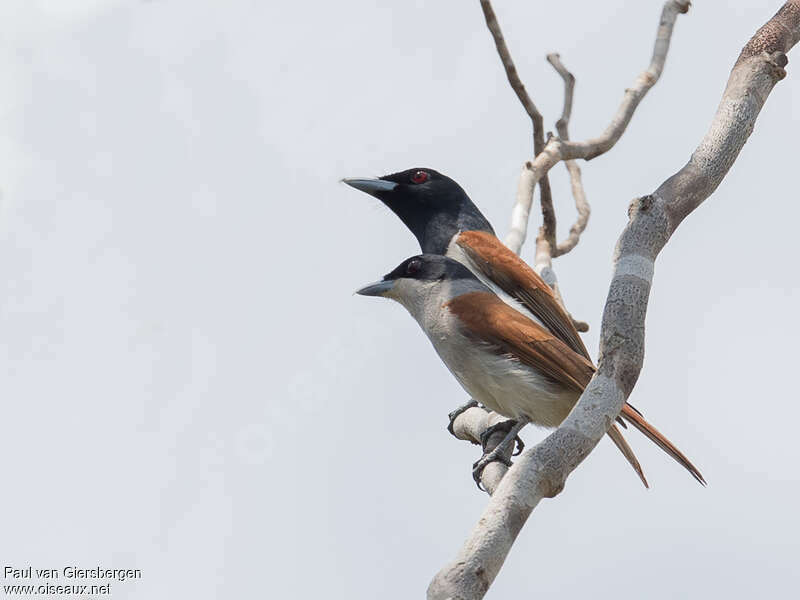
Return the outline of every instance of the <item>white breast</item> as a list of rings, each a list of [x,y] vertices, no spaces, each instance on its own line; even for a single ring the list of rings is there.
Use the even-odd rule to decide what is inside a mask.
[[[441,358],[465,390],[477,401],[504,416],[515,419],[524,416],[534,423],[549,427],[557,427],[568,414],[579,395],[572,390],[550,380],[531,368],[510,357],[496,354],[488,344],[478,343],[462,334],[459,321],[444,305],[451,296],[450,291],[443,289],[436,299],[428,297],[426,314],[415,316]]]

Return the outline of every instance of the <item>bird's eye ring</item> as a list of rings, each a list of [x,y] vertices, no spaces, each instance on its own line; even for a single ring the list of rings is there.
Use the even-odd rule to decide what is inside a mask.
[[[429,175],[426,171],[418,170],[411,176],[411,181],[416,184],[420,184],[425,182],[429,179]]]

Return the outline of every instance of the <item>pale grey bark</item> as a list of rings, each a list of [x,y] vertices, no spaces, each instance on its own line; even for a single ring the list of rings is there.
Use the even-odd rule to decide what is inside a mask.
[[[566,306],[562,297],[555,272],[552,267],[552,259],[570,251],[579,243],[580,236],[587,226],[591,210],[585,195],[580,168],[575,160],[563,161],[570,177],[571,188],[578,215],[570,230],[569,236],[562,242],[554,245],[556,231],[549,232],[546,218],[537,235],[533,268],[553,290],[559,302],[566,310]],[[558,54],[552,53],[547,55],[547,59],[563,79],[565,88],[562,115],[555,124],[560,139],[569,140],[568,125],[571,114],[574,92],[575,78],[563,65]],[[577,331],[584,332],[589,330],[589,324],[576,319],[569,314]],[[549,207],[542,206],[543,213],[554,212],[551,221],[554,228],[556,221],[553,205]]]
[[[531,512],[542,498],[556,496],[563,488],[566,478],[591,451],[607,431],[636,383],[643,361],[645,317],[656,257],[682,220],[714,191],[727,173],[753,129],[757,116],[775,84],[785,76],[786,52],[800,40],[800,0],[790,0],[753,37],[744,48],[731,73],[719,107],[708,131],[686,165],[662,184],[655,192],[634,201],[629,208],[629,221],[617,244],[614,260],[614,273],[605,307],[600,337],[600,352],[598,370],[574,409],[557,430],[537,446],[524,452],[498,485],[480,519],[456,558],[436,575],[428,589],[428,599],[472,600],[483,597],[500,569],[515,539]],[[560,160],[590,156],[585,146],[562,146],[554,155]],[[579,152],[568,148],[584,148]]]
[[[567,253],[577,246],[581,235],[587,226],[591,211],[590,206],[586,198],[580,168],[576,160],[566,160],[564,163],[570,177],[571,189],[578,216],[567,237],[564,241],[558,243],[552,250],[552,259]],[[568,126],[571,115],[574,92],[575,79],[571,72],[564,66],[558,54],[552,53],[547,55],[547,60],[564,80],[564,101],[562,114],[556,123],[556,128],[559,138],[563,140],[569,140]],[[579,332],[585,329],[578,328]]]

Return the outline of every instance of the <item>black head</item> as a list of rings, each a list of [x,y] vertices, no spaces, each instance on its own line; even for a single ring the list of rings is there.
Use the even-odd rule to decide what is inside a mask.
[[[492,227],[458,183],[433,169],[425,168],[414,168],[374,179],[343,179],[344,182],[379,199],[401,219],[417,238],[423,252],[433,254],[444,254],[451,239],[457,232],[475,230],[494,233]]]
[[[423,254],[405,260],[380,281],[360,289],[356,293],[369,296],[384,296],[399,280],[408,279],[424,282],[448,281],[463,280],[473,282],[477,286],[482,285],[472,272],[459,262],[441,255]]]

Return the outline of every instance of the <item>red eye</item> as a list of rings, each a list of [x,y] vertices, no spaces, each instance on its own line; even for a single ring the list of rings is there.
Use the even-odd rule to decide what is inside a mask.
[[[419,170],[414,173],[411,178],[412,182],[416,184],[420,184],[425,182],[429,179],[429,175],[426,171]]]
[[[418,273],[422,268],[422,262],[418,259],[412,259],[408,264],[406,268],[406,275],[412,276]]]

